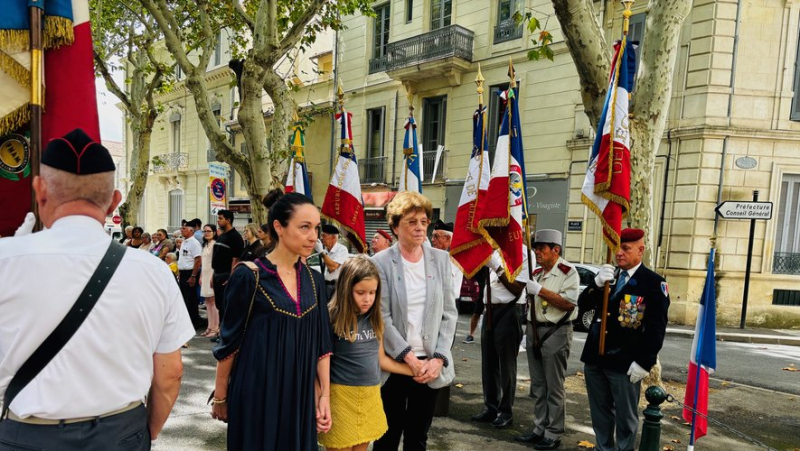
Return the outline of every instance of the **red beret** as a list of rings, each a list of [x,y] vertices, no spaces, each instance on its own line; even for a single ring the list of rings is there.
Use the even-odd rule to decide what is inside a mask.
[[[390,234],[385,231],[381,229],[380,229],[375,232],[386,238],[390,243],[392,240],[392,238]]]
[[[621,243],[638,241],[644,237],[644,231],[641,229],[631,228],[627,228],[622,230],[620,235],[621,239]]]

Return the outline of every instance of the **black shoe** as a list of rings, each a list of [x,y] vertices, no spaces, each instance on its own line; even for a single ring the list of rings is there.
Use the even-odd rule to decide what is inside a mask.
[[[465,344],[470,344],[474,343],[474,338],[472,335],[468,335],[463,342]]]
[[[499,429],[505,428],[513,423],[513,418],[511,415],[501,414],[492,422],[492,426]]]
[[[540,442],[544,439],[544,434],[536,434],[533,430],[529,433],[525,434],[514,437],[514,440],[518,442],[536,444]]]
[[[481,412],[471,417],[472,421],[483,422],[493,422],[498,416],[496,412],[491,411],[488,409],[483,409]]]
[[[554,440],[549,438],[543,438],[541,441],[534,445],[534,450],[554,450],[558,448],[561,443],[559,438]]]
[[[220,342],[220,340],[219,336],[217,336],[209,339],[211,342],[218,343]]]

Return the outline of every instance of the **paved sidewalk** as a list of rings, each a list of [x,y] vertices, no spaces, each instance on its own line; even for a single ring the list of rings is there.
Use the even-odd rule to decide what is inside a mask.
[[[766,344],[775,344],[796,346],[800,346],[800,330],[770,329],[748,327],[744,329],[725,327],[717,327],[717,331],[716,335],[718,341],[725,341],[751,343]],[[672,325],[672,324],[667,327],[667,335],[683,337],[691,339],[694,337],[694,326]]]

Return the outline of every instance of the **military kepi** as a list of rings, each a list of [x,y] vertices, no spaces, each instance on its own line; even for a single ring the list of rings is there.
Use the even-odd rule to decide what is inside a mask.
[[[562,246],[562,234],[560,231],[552,229],[543,229],[539,230],[535,233],[534,244],[540,243],[547,244],[553,244],[557,245]]]
[[[621,243],[638,241],[644,237],[644,230],[640,229],[632,228],[626,228],[621,231],[620,238]]]
[[[108,150],[99,143],[94,141],[81,129],[75,129],[60,138],[56,138],[50,141],[42,154],[41,163],[56,169],[79,175],[87,175],[115,171],[116,167]]]

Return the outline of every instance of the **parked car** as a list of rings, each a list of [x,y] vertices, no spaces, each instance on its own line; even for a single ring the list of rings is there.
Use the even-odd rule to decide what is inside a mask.
[[[479,294],[480,292],[478,283],[472,279],[463,278],[460,293],[457,302],[458,313],[470,313],[474,312],[474,307],[476,302],[482,302],[479,298]]]
[[[575,263],[574,265],[578,272],[580,281],[579,294],[589,285],[593,283],[594,278],[599,271],[599,266],[589,264]],[[588,331],[595,313],[595,309],[579,309],[578,315],[573,324],[576,330]]]

